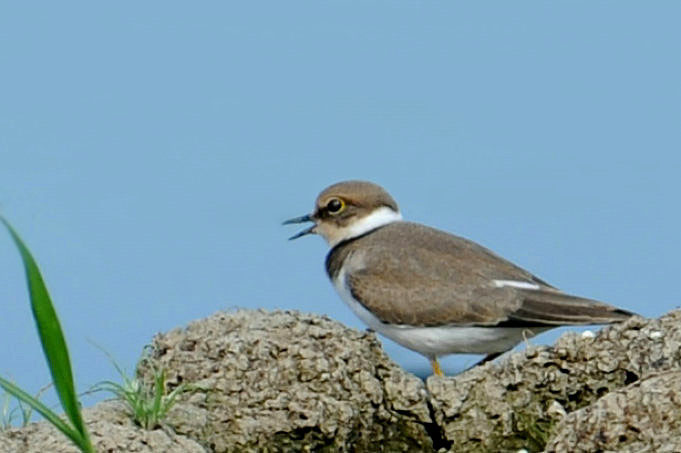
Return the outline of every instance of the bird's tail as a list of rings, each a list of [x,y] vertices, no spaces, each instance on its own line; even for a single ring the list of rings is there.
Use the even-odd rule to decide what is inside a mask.
[[[523,290],[524,297],[522,305],[510,316],[514,320],[546,325],[575,325],[608,324],[623,321],[636,314],[599,301],[570,295],[559,291],[543,290]]]

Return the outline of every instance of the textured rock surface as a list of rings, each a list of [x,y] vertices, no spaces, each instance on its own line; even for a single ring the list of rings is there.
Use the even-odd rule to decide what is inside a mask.
[[[17,441],[9,437],[9,433],[4,434],[0,430],[0,452],[15,452],[20,451],[20,447]]]
[[[134,425],[119,404],[103,403],[85,412],[94,440],[101,452],[128,451],[196,452],[263,451],[461,451],[542,451],[675,451],[681,451],[681,329],[680,309],[653,321],[635,317],[622,324],[605,328],[592,337],[569,333],[561,337],[553,347],[534,347],[450,378],[430,377],[425,383],[396,366],[383,352],[374,334],[349,329],[324,317],[293,312],[239,311],[219,314],[156,337],[139,368],[140,377],[149,381],[155,368],[166,368],[170,388],[181,383],[192,383],[198,390],[183,395],[162,430],[144,431]],[[0,451],[33,452],[76,452],[66,439],[43,423],[0,434]]]
[[[139,372],[149,380],[154,368],[167,368],[169,385],[190,381],[205,390],[196,392],[173,412],[169,422],[178,432],[199,440],[215,452],[240,451],[252,449],[299,450],[306,448],[313,450],[343,451],[349,447],[369,451],[433,450],[425,427],[430,421],[424,385],[421,380],[403,371],[386,356],[374,335],[347,328],[325,317],[289,312],[238,311],[233,313],[223,313],[155,337],[149,358],[140,364]]]
[[[183,453],[206,453],[205,449],[195,441],[160,429],[148,431],[134,425],[121,404],[114,402],[105,402],[84,411],[84,417],[90,432],[93,445],[99,453],[115,452],[148,453],[154,452]],[[80,453],[71,441],[49,424],[43,422],[31,424],[22,429],[13,429],[0,436],[0,453]],[[12,442],[11,447],[7,447],[6,441]]]
[[[429,378],[427,382],[437,423],[443,429],[445,438],[455,443],[457,451],[506,450],[525,448],[531,451],[541,450],[563,415],[589,405],[607,393],[635,382],[648,373],[681,368],[681,311],[677,311],[656,320],[647,320],[635,317],[621,324],[604,328],[591,338],[572,333],[565,334],[551,347],[529,347],[526,351],[510,355],[507,359],[476,368],[451,379]]]
[[[649,376],[634,384],[610,393],[591,405],[570,414],[557,427],[552,440],[546,450],[550,452],[581,451],[625,450],[635,452],[647,451],[664,452],[681,452],[681,371],[673,370]]]

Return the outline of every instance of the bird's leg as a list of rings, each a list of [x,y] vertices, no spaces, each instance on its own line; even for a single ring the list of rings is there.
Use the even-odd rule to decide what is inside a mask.
[[[491,353],[487,355],[483,358],[483,359],[471,366],[464,370],[464,371],[468,371],[484,364],[495,359],[506,352],[508,351],[502,351],[500,352]]]
[[[438,362],[436,357],[433,357],[429,359],[433,370],[434,375],[441,377],[445,376]]]

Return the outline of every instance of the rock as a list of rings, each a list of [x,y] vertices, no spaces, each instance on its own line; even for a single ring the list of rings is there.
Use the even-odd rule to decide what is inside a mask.
[[[374,334],[350,329],[325,317],[289,311],[239,311],[218,314],[155,337],[138,369],[139,378],[152,383],[154,370],[165,369],[169,389],[188,383],[194,390],[182,394],[160,430],[146,431],[135,425],[119,403],[102,403],[84,412],[94,441],[101,452],[130,451],[226,452],[239,451],[542,451],[613,451],[680,451],[681,395],[681,309],[650,321],[636,316],[621,324],[607,327],[592,335],[564,334],[553,347],[528,345],[527,349],[453,377],[430,377],[424,382],[401,369],[386,356]],[[43,422],[0,434],[0,451],[33,452],[76,452],[67,439]]]
[[[222,313],[154,338],[150,356],[139,364],[140,377],[150,380],[154,369],[166,368],[169,386],[190,382],[201,388],[173,411],[169,420],[177,432],[195,439],[217,452],[254,450],[285,451],[346,451],[351,449],[369,451],[432,451],[431,439],[425,426],[431,422],[423,381],[401,369],[385,355],[374,334],[349,329],[325,317],[282,311],[273,312],[240,310],[232,313]]]
[[[657,374],[650,375],[635,383],[607,394],[591,405],[571,413],[556,427],[553,437],[546,448],[547,452],[581,451],[586,452],[611,450],[638,452],[644,451],[667,452],[681,452],[681,370],[673,370]]]
[[[92,443],[98,453],[112,452],[149,453],[155,452],[174,453],[206,453],[205,449],[195,441],[161,429],[151,430],[145,430],[135,425],[121,403],[115,402],[105,402],[83,411],[83,416],[90,432]],[[74,444],[53,426],[45,422],[28,424],[25,428],[17,429],[12,429],[0,435],[0,452],[7,453],[79,453],[80,451]]]
[[[20,452],[20,447],[18,441],[13,439],[9,437],[9,432],[4,432],[0,430],[0,452]]]
[[[456,446],[456,451],[542,450],[551,436],[553,429],[562,419],[564,415],[589,405],[610,392],[635,382],[648,373],[680,368],[681,361],[681,311],[677,310],[657,320],[650,320],[634,317],[621,324],[605,327],[593,338],[570,332],[562,336],[554,346],[529,347],[526,351],[509,355],[498,363],[489,363],[452,378],[429,377],[427,383],[436,422],[444,432],[444,439]]]

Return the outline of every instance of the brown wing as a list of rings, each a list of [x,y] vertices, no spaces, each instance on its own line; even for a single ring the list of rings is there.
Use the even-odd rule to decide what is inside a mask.
[[[551,291],[541,290],[521,290],[522,303],[518,309],[508,314],[508,321],[502,324],[510,325],[514,324],[525,325],[531,324],[554,325],[574,325],[605,324],[622,321],[635,314],[634,313],[594,300],[577,297],[555,290]]]
[[[553,326],[569,324],[600,324],[622,320],[632,314],[606,304],[565,294],[547,284],[536,277],[471,241],[420,225],[402,222],[386,226],[364,237],[350,242],[331,252],[326,264],[331,275],[336,263],[345,259],[346,284],[355,297],[384,322],[423,326],[443,324],[477,326]],[[506,280],[524,282],[540,286],[538,290],[494,286],[494,280]]]

